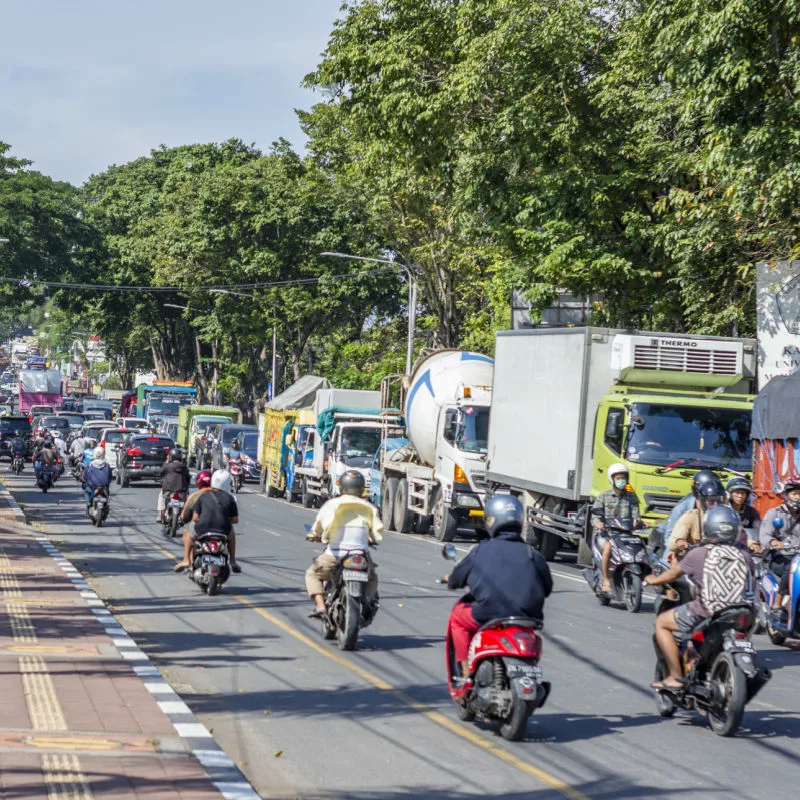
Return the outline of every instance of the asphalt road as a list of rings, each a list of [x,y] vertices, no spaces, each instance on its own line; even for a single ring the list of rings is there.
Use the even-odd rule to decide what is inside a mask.
[[[797,739],[800,735],[800,653],[772,647],[764,636],[757,639],[762,661],[774,671],[773,680],[748,708],[743,728],[736,739],[718,739],[699,716],[679,713],[672,721],[658,718],[648,685],[653,676],[652,613],[648,601],[639,615],[599,606],[578,573],[569,564],[554,564],[555,590],[547,606],[542,667],[554,686],[548,705],[533,716],[525,742],[509,745],[489,728],[457,722],[444,682],[443,633],[454,597],[434,581],[448,569],[433,538],[389,533],[377,554],[383,606],[373,626],[363,633],[359,651],[344,654],[320,636],[303,589],[303,573],[318,547],[303,540],[312,512],[255,494],[249,485],[240,496],[239,549],[244,573],[231,579],[220,596],[209,598],[185,577],[170,573],[180,545],[163,537],[155,520],[156,486],[139,484],[113,493],[108,526],[96,531],[85,516],[78,486],[68,475],[46,496],[34,488],[31,470],[19,478],[3,475],[33,524],[41,524],[89,580],[264,797],[339,798],[451,798],[492,797],[522,800],[640,798],[768,798],[793,794],[800,776]],[[466,535],[459,544],[465,551],[472,542]]]

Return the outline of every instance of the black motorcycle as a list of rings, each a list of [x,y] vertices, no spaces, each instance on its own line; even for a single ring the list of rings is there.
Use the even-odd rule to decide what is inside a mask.
[[[39,470],[37,477],[37,485],[45,494],[54,484],[54,467],[47,465],[42,465]]]
[[[192,568],[187,571],[188,577],[201,587],[202,591],[210,596],[217,594],[218,590],[230,578],[230,560],[228,546],[228,536],[222,532],[211,531],[195,539],[194,547],[195,553]]]
[[[169,494],[165,504],[166,507],[163,513],[162,520],[163,531],[165,536],[176,537],[180,526],[180,518],[186,501],[186,497],[185,493],[179,492],[173,492]]]
[[[101,527],[108,515],[109,511],[109,498],[108,491],[103,487],[97,487],[92,493],[87,509],[87,513],[93,524],[97,527]]]
[[[631,613],[638,613],[641,607],[643,578],[652,572],[651,558],[644,540],[633,532],[634,526],[632,520],[608,520],[602,534],[595,533],[592,541],[593,566],[584,570],[584,578],[595,593],[601,605],[609,605],[612,601],[623,602]],[[601,565],[602,555],[602,544],[601,535],[611,541],[611,557],[609,567],[609,573],[611,584],[611,592],[607,593],[602,590],[603,581]]]
[[[739,604],[722,609],[700,623],[681,647],[681,659],[684,676],[681,688],[665,688],[656,690],[656,706],[661,717],[672,717],[678,708],[697,711],[706,715],[711,728],[719,736],[732,736],[739,728],[746,705],[771,678],[770,670],[757,667],[755,649],[749,637],[755,622],[755,612],[751,604]],[[654,636],[653,640],[656,653],[655,681],[662,682],[668,673],[665,661]],[[676,607],[681,600],[664,599],[660,606],[662,611]]]
[[[15,475],[19,475],[23,472],[24,466],[24,460],[23,456],[17,454],[13,455],[11,468]]]

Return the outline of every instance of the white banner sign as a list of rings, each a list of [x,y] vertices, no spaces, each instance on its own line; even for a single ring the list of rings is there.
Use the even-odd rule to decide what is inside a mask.
[[[800,370],[800,261],[761,262],[757,266],[757,309],[759,364],[759,390],[775,375],[788,375]]]

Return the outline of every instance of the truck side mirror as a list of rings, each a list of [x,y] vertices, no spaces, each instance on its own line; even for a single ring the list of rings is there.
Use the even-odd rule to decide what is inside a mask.
[[[623,420],[624,412],[621,410],[610,410],[606,419],[605,434],[605,439],[610,440],[618,439],[622,436],[623,426]]]

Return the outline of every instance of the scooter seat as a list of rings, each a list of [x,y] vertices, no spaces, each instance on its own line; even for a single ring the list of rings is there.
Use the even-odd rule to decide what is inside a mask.
[[[515,626],[529,628],[533,630],[538,630],[543,628],[544,624],[543,620],[520,617],[509,617],[505,618],[497,618],[490,621],[481,626],[480,631],[500,627]]]

